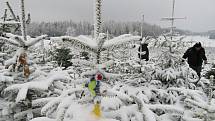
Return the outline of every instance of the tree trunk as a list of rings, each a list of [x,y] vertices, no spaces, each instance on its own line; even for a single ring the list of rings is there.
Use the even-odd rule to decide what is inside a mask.
[[[100,57],[101,53],[100,49],[97,53],[97,64],[100,64]]]
[[[94,38],[97,38],[99,34],[101,31],[101,4],[102,0],[95,0],[95,7],[94,20],[95,18],[94,22],[95,20],[94,27]]]
[[[27,36],[26,31],[26,24],[25,15],[25,11],[24,0],[21,0],[21,5],[22,19],[22,35],[25,41],[27,41],[27,37],[25,36]]]

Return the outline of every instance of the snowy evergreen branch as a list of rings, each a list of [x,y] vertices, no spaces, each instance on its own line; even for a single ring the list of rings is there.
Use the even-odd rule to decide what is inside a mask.
[[[143,121],[143,118],[141,113],[136,112],[137,108],[138,109],[137,105],[131,105],[129,106],[124,107],[126,106],[124,106],[119,109],[119,110],[108,112],[104,112],[104,116],[108,118],[118,119],[118,118],[122,121],[129,121],[130,119],[129,117],[133,116],[133,114],[136,119],[136,121]]]
[[[31,40],[25,42],[25,46],[30,47],[34,45],[44,39],[48,37],[47,35],[42,35],[40,36],[35,38]]]
[[[61,37],[63,41],[67,41],[71,43],[71,44],[75,46],[78,45],[82,48],[89,50],[93,52],[96,52],[97,50],[97,45],[92,39],[85,37],[81,36],[81,40],[80,38],[68,37],[70,36],[66,37]],[[86,38],[88,39],[85,39]]]
[[[103,48],[113,48],[113,46],[118,46],[128,43],[136,41],[139,41],[140,39],[140,37],[138,36],[127,35],[123,35],[118,37],[117,37],[110,40],[105,41],[104,46],[103,44]]]
[[[155,105],[150,104],[152,105],[148,104],[148,108],[152,110],[157,110],[158,109],[164,111],[166,113],[174,113],[178,114],[183,115],[184,111],[185,110],[179,107],[177,107],[173,105],[168,105],[154,104]]]
[[[35,109],[31,109],[17,113],[14,115],[14,117],[16,120],[20,120],[24,117],[28,115],[30,113],[35,113],[39,114],[39,113],[41,109],[42,108],[37,108]]]
[[[45,105],[52,100],[56,98],[54,97],[46,97],[48,98],[43,98],[37,99],[32,101],[32,106],[37,107],[41,107]]]
[[[14,40],[2,37],[0,37],[0,40],[4,42],[8,43],[15,46],[20,46],[18,45],[20,44],[15,41]]]

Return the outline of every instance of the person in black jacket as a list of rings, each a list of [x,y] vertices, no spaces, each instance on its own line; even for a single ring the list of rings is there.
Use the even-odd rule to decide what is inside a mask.
[[[141,43],[139,48],[138,49],[138,56],[141,60],[145,59],[143,60],[148,61],[149,59],[149,51],[147,46],[149,45],[145,43]]]
[[[201,74],[202,64],[204,60],[205,65],[207,63],[207,59],[205,53],[205,49],[202,47],[200,42],[199,42],[197,43],[192,47],[190,48],[184,53],[183,58],[184,59],[183,62],[187,57],[188,61],[189,67],[193,69],[195,72],[196,70],[196,72],[199,77],[200,80]]]

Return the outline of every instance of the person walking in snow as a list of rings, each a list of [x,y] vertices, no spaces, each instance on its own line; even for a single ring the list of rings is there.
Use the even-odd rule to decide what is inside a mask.
[[[205,53],[205,49],[202,47],[200,42],[197,43],[192,47],[187,50],[184,54],[183,56],[183,60],[182,60],[184,63],[185,59],[188,59],[188,63],[190,68],[191,68],[195,71],[196,71],[197,74],[200,80],[201,76],[201,72],[203,60],[205,64],[207,63],[207,59]]]
[[[138,58],[139,56],[140,60],[143,60],[148,61],[149,59],[149,51],[147,46],[149,45],[146,43],[141,43],[139,48],[138,49]]]

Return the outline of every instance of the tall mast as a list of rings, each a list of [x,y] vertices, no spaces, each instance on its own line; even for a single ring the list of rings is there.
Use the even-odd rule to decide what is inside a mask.
[[[172,16],[171,17],[163,18],[160,20],[170,21],[171,23],[170,32],[171,40],[174,35],[174,29],[177,27],[174,26],[175,20],[180,19],[186,19],[186,17],[182,18],[176,18],[174,14],[175,14],[175,0],[173,0],[172,9]]]
[[[175,5],[175,0],[173,0],[172,13],[171,27],[171,33],[170,31],[171,37],[172,37],[174,33],[174,20],[176,19],[174,19]]]

